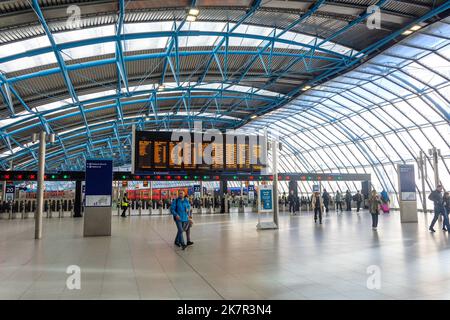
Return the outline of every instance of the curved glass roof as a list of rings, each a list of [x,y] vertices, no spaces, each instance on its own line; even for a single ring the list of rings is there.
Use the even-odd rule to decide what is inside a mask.
[[[267,114],[247,125],[247,129],[257,129],[268,128],[279,136],[285,145],[280,159],[281,167],[284,172],[312,172],[371,173],[374,187],[378,190],[384,189],[395,194],[397,190],[397,164],[410,163],[415,164],[423,151],[428,156],[428,150],[435,147],[441,150],[442,158],[439,165],[439,173],[442,183],[450,179],[450,19],[447,18],[428,27],[387,50],[355,69],[330,81],[309,90],[283,107]],[[354,191],[361,187],[354,184],[323,182],[332,191],[349,189]],[[434,188],[434,170],[432,161],[428,160],[427,165],[428,170],[427,185],[428,190]],[[302,182],[301,189],[305,192],[312,191],[312,183]]]

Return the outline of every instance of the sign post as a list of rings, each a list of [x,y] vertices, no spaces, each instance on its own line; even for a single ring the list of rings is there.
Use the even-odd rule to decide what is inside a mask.
[[[257,229],[260,230],[274,229],[278,229],[278,174],[277,163],[278,165],[278,150],[279,142],[273,139],[272,143],[273,179],[273,185],[260,185],[258,189],[258,220]],[[266,212],[273,212],[273,220],[268,222],[261,222],[260,218],[260,214]]]
[[[399,190],[399,198],[401,221],[403,223],[418,223],[417,210],[416,187],[415,178],[414,165],[404,165],[398,164]]]
[[[96,160],[86,160],[86,176],[85,199],[84,232],[84,237],[93,236],[111,236],[111,216],[112,194],[113,165],[112,160]]]

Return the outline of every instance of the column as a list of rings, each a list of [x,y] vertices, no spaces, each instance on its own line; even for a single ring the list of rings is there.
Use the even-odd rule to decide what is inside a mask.
[[[41,130],[40,135],[39,158],[38,166],[37,189],[37,204],[35,216],[35,239],[42,239],[42,220],[44,204],[44,186],[45,165],[46,143],[46,132]]]

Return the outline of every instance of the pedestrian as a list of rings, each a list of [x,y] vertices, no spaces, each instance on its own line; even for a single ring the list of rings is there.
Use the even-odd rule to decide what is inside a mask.
[[[352,198],[351,194],[349,190],[347,190],[346,193],[345,197],[346,205],[346,211],[351,211],[351,204]]]
[[[372,217],[372,228],[373,230],[377,230],[378,225],[378,221],[380,206],[381,202],[380,197],[375,190],[373,190],[370,197],[369,198],[369,211]]]
[[[182,225],[186,233],[186,240],[187,240],[186,244],[187,246],[192,245],[195,243],[191,241],[191,237],[190,236],[191,232],[190,231],[193,224],[192,209],[191,203],[189,200],[187,194],[185,197],[189,204],[188,217],[188,223]]]
[[[174,244],[179,247],[180,247],[184,250],[186,247],[183,237],[183,232],[187,226],[185,225],[189,223],[189,217],[188,219],[190,209],[189,200],[185,199],[183,190],[178,190],[178,197],[172,201],[170,208],[175,223],[177,228],[177,232]]]
[[[296,209],[296,201],[295,197],[294,190],[291,190],[289,195],[288,197],[289,209],[289,213],[295,213]]]
[[[325,188],[322,196],[324,206],[327,214],[329,212],[330,196],[326,189]]]
[[[356,202],[357,206],[357,213],[359,213],[360,212],[361,204],[363,200],[363,197],[359,190],[358,190],[356,194],[355,195],[353,200]]]
[[[124,193],[121,203],[122,212],[121,217],[126,217],[126,213],[128,209],[129,205],[129,201],[128,198],[127,193]]]
[[[321,225],[322,223],[322,215],[324,206],[322,198],[319,192],[315,192],[312,197],[312,208],[314,212],[314,219],[315,223],[317,223],[317,219],[319,216],[319,221]]]
[[[434,191],[429,195],[428,199],[434,202],[434,217],[429,228],[430,232],[435,232],[434,227],[434,226],[438,219],[440,215],[442,215],[444,220],[444,226],[443,230],[446,231],[450,230],[449,221],[448,217],[445,211],[446,211],[444,207],[444,200],[442,195],[443,187],[442,185],[438,185]]]
[[[447,216],[447,220],[450,212],[450,194],[449,192],[445,192],[443,196],[443,206],[444,204],[445,215]],[[445,225],[445,219],[444,221],[443,230],[445,231],[450,231],[450,230],[447,230],[446,226]]]
[[[342,196],[340,192],[338,191],[337,191],[335,199],[336,205],[336,211],[340,210],[341,214],[343,210],[342,205]]]
[[[386,190],[383,190],[381,193],[381,197],[380,197],[382,204],[381,203],[381,208],[385,214],[390,212],[390,201],[388,193],[387,194]]]

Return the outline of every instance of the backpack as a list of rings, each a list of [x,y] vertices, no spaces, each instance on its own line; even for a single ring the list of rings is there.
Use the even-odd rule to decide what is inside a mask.
[[[435,201],[436,197],[436,191],[434,191],[436,190],[432,191],[428,197],[429,200],[434,201]]]

